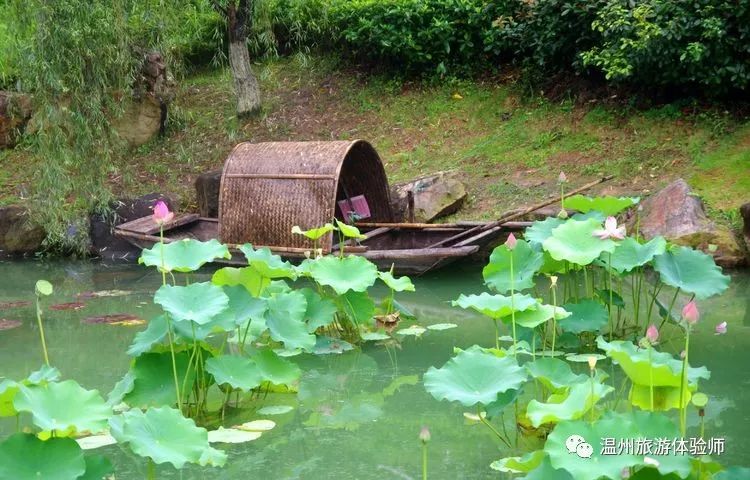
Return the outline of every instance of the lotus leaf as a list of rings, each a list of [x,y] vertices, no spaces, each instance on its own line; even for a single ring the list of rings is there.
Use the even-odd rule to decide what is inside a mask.
[[[76,480],[105,480],[115,478],[110,474],[114,473],[114,467],[107,457],[100,455],[90,455],[84,457],[86,468],[85,474],[77,478]]]
[[[218,333],[231,332],[235,332],[237,327],[234,315],[228,310],[227,310],[211,318],[209,322],[202,324],[192,321],[182,321],[173,323],[174,333],[191,344],[195,340],[204,341],[210,336]]]
[[[32,414],[32,422],[43,432],[54,432],[55,436],[60,437],[68,436],[78,432],[88,431],[96,433],[102,431],[106,428],[108,418],[112,415],[112,411],[97,390],[86,390],[73,380],[68,380],[58,383],[51,383],[41,386],[22,386],[14,399],[15,409],[20,412],[28,412]]]
[[[154,266],[161,270],[163,265],[164,271],[190,272],[198,270],[202,266],[218,258],[231,259],[231,255],[227,247],[214,239],[204,242],[193,239],[185,239],[166,244],[157,243],[150,249],[144,249],[138,262],[147,266]]]
[[[569,353],[564,356],[567,361],[578,363],[585,363],[589,362],[592,358],[598,361],[606,359],[607,357],[603,355],[595,353],[587,353],[577,354]]]
[[[314,348],[316,339],[315,335],[308,332],[307,324],[303,321],[307,308],[307,302],[304,294],[294,291],[292,292],[276,294],[267,299],[268,309],[266,316],[266,323],[274,340],[283,342],[287,348],[299,348],[309,351]]]
[[[290,412],[294,410],[294,407],[289,405],[275,405],[271,406],[264,407],[258,410],[258,413],[262,415],[282,415]]]
[[[547,403],[541,403],[534,399],[529,402],[526,413],[532,425],[536,428],[546,423],[558,423],[565,420],[574,420],[582,417],[588,411],[601,399],[613,391],[613,387],[594,381],[592,396],[591,379],[589,381],[573,384],[567,393],[557,393],[550,396]]]
[[[53,292],[53,287],[51,283],[45,280],[38,280],[35,285],[35,291],[38,295],[47,296],[51,295]]]
[[[263,349],[253,356],[252,358],[261,373],[262,378],[276,385],[289,385],[299,380],[301,373],[301,369],[294,363],[284,358],[280,357],[272,351],[267,349]]]
[[[500,245],[493,250],[488,263],[484,268],[482,273],[486,284],[499,293],[503,294],[512,290],[521,291],[534,286],[533,277],[543,265],[543,254],[532,249],[526,241],[519,240],[512,251],[505,245]],[[511,257],[513,274],[511,277]]]
[[[596,480],[604,477],[614,480],[620,480],[623,468],[645,466],[643,455],[633,455],[623,452],[618,455],[602,455],[599,446],[600,440],[604,438],[629,439],[644,438],[650,439],[663,438],[679,438],[678,427],[663,414],[634,410],[626,413],[607,412],[593,424],[586,420],[567,421],[558,424],[549,436],[544,447],[553,468],[566,470],[577,480]],[[687,477],[691,469],[689,455],[648,455],[659,462],[658,470],[660,474],[665,475],[674,472],[682,478]],[[582,458],[575,454],[571,454],[566,447],[566,440],[572,435],[579,435],[589,442],[594,448],[592,456],[588,458]]]
[[[619,243],[617,247],[612,254],[611,261],[612,269],[621,274],[626,273],[637,267],[643,266],[652,261],[655,256],[663,254],[666,250],[666,241],[662,236],[657,236],[646,243],[642,244],[632,237],[627,237]],[[608,255],[603,255],[601,259],[605,267],[608,263]]]
[[[424,383],[426,390],[439,400],[457,401],[466,407],[478,404],[487,405],[497,400],[498,394],[512,389],[517,390],[527,378],[525,370],[519,366],[515,359],[511,356],[499,358],[476,347],[472,347],[459,353],[439,369],[432,367],[424,374]]]
[[[314,241],[319,239],[328,233],[337,229],[330,223],[326,223],[321,227],[308,229],[303,231],[300,227],[296,225],[292,227],[292,233],[302,235],[309,239]]]
[[[406,276],[396,278],[389,272],[378,272],[378,277],[392,290],[398,292],[408,291],[413,292],[416,290],[410,278]]]
[[[243,244],[240,249],[247,259],[249,266],[257,271],[262,277],[272,279],[285,278],[296,279],[296,272],[293,266],[289,262],[283,261],[281,257],[272,253],[270,249],[266,247],[255,250],[251,244]]]
[[[452,302],[452,306],[458,306],[465,309],[470,308],[491,318],[496,319],[510,315],[514,312],[520,312],[537,308],[538,302],[528,295],[518,294],[513,294],[513,302],[509,296],[498,295],[494,295],[484,292],[478,296],[473,294],[468,296],[461,294],[458,299]]]
[[[134,376],[132,370],[128,370],[125,374],[115,385],[108,395],[107,398],[107,404],[113,407],[122,403],[124,396],[134,388]]]
[[[209,443],[228,443],[235,444],[253,441],[261,437],[262,433],[260,432],[242,430],[230,428],[220,427],[216,430],[208,432],[208,439]]]
[[[260,370],[253,361],[245,357],[241,357],[232,355],[222,355],[210,358],[205,363],[205,371],[212,375],[218,385],[229,385],[234,389],[238,389],[244,391],[249,391],[259,386],[263,379]]]
[[[34,434],[16,433],[7,438],[0,445],[0,479],[7,480],[69,480],[79,478],[86,470],[86,465],[82,451],[75,441],[69,438],[52,438],[45,441],[39,440]]]
[[[636,197],[615,197],[611,196],[595,197],[587,197],[579,194],[564,199],[564,208],[576,210],[580,212],[585,213],[592,211],[596,211],[608,216],[613,216],[640,202],[640,198]]]
[[[307,328],[308,332],[313,333],[319,328],[327,326],[332,322],[337,311],[337,307],[330,299],[324,298],[309,288],[304,288],[299,290],[305,297],[307,302],[306,311],[304,315],[304,319],[307,323]]]
[[[555,307],[551,305],[542,304],[538,304],[536,309],[523,311],[516,313],[515,318],[516,324],[529,329],[532,329],[552,319],[553,315],[558,321],[569,317],[571,313],[560,307]],[[509,316],[502,319],[507,322],[512,321]]]
[[[365,332],[361,334],[362,341],[377,341],[388,340],[391,338],[388,334],[380,332]]]
[[[119,443],[128,443],[133,452],[144,457],[150,458],[157,464],[170,463],[179,470],[187,463],[204,465],[222,466],[226,460],[226,454],[209,446],[207,430],[196,426],[193,420],[185,418],[178,410],[167,407],[149,408],[144,412],[136,409],[125,412],[110,419],[111,433]]]
[[[4,379],[0,381],[0,417],[7,417],[14,416],[18,413],[13,405],[13,401],[20,388],[21,384],[9,379]]]
[[[226,310],[228,306],[229,299],[220,287],[207,282],[202,283],[196,283],[186,286],[177,286],[165,285],[159,288],[154,296],[154,302],[162,306],[175,322],[182,321],[193,321],[199,324],[208,324],[212,318]]]
[[[242,286],[254,297],[259,297],[271,283],[270,279],[261,275],[258,271],[251,267],[236,268],[234,267],[225,267],[218,270],[213,274],[211,282],[215,285],[220,286]]]
[[[342,295],[340,298],[345,313],[356,325],[364,324],[370,321],[373,317],[375,313],[375,304],[368,294],[364,292],[349,291]]]
[[[653,411],[664,411],[680,408],[680,387],[673,387],[655,386],[653,389]],[[633,384],[630,389],[629,398],[631,404],[645,410],[651,410],[651,388],[648,386]],[[686,406],[690,403],[691,397],[690,389],[685,389],[683,397],[682,407]]]
[[[582,374],[575,374],[568,363],[562,360],[555,358],[540,358],[535,361],[527,364],[525,366],[530,375],[541,382],[544,386],[552,392],[558,393],[568,389],[572,385],[589,380],[589,376]]]
[[[521,390],[511,389],[498,394],[496,400],[486,406],[486,414],[487,418],[492,419],[501,414],[504,409],[518,398],[520,391]]]
[[[711,256],[687,247],[675,246],[664,253],[655,257],[654,264],[655,270],[659,272],[661,281],[670,286],[680,289],[685,292],[693,293],[698,299],[704,299],[722,293],[728,288],[730,277],[721,273],[721,268],[717,266]]]
[[[734,466],[728,468],[722,472],[718,472],[713,478],[715,480],[747,480],[750,476],[750,468],[746,467]]]
[[[437,323],[439,324],[434,324],[426,326],[427,329],[432,330],[439,331],[451,329],[459,327],[457,326],[459,325],[452,323]]]
[[[36,371],[31,373],[23,383],[26,385],[43,385],[52,382],[58,381],[61,375],[59,370],[57,368],[45,365]]]
[[[133,356],[138,356],[150,350],[155,345],[161,342],[167,337],[168,329],[167,321],[165,315],[159,315],[150,321],[145,329],[139,332],[135,335],[132,343],[128,349],[126,354]]]
[[[176,405],[177,401],[173,373],[171,354],[167,351],[159,353],[145,353],[135,359],[131,369],[133,380],[133,387],[121,400],[131,407],[144,407],[166,405]],[[177,369],[177,375],[180,380],[184,379],[188,370],[189,356],[187,352],[178,352],[175,356],[175,362]],[[181,396],[185,397],[187,392],[191,391],[195,380],[195,369],[191,368],[184,385],[180,385]]]
[[[552,467],[549,457],[546,454],[539,466],[532,470],[524,477],[519,477],[519,480],[574,480],[574,477],[564,469],[556,469]]]
[[[426,332],[425,328],[418,325],[414,325],[399,330],[395,333],[399,335],[412,336],[419,337]]]
[[[619,341],[606,342],[600,335],[597,339],[597,346],[606,353],[609,357],[618,362],[623,370],[634,384],[647,386],[651,385],[651,375],[653,375],[653,386],[679,387],[681,382],[682,362],[666,352],[652,351],[650,362],[648,349],[641,349],[631,342]],[[693,390],[700,378],[706,379],[710,378],[710,373],[705,367],[693,368],[688,366],[687,376],[689,385]]]
[[[326,256],[316,260],[311,267],[310,271],[314,280],[320,284],[332,287],[337,294],[342,295],[351,290],[357,292],[363,292],[373,285],[377,277],[377,269],[375,265],[364,258],[359,256],[347,256],[342,258],[335,256]]]
[[[524,231],[524,237],[531,245],[535,244],[541,246],[547,238],[549,238],[552,234],[552,230],[566,222],[564,220],[554,217],[548,217],[542,221],[535,221]]]
[[[625,308],[626,306],[624,300],[616,291],[607,289],[595,289],[595,293],[602,303],[609,306],[610,300],[613,306],[619,308]]]
[[[593,219],[578,221],[571,219],[554,229],[551,236],[543,242],[543,248],[556,260],[565,260],[578,265],[588,265],[605,252],[613,252],[616,247],[615,242],[609,239],[603,240],[593,235],[595,231],[601,229],[601,223]]]
[[[360,232],[358,228],[352,225],[349,225],[340,221],[337,219],[335,220],[337,228],[341,233],[344,237],[358,239],[368,238]]]
[[[225,313],[232,316],[236,325],[241,326],[246,325],[248,320],[260,321],[264,321],[267,304],[265,299],[256,297],[249,295],[246,289],[239,285],[234,286],[224,286],[223,289],[229,300],[228,305],[228,309]]]
[[[316,341],[316,344],[313,351],[316,355],[339,354],[352,350],[354,348],[350,343],[340,339],[336,339],[324,336],[319,336]]]
[[[571,315],[559,323],[563,331],[578,334],[585,332],[599,332],[608,322],[608,314],[605,306],[598,302],[590,299],[586,299],[576,303],[569,303],[562,306]]]
[[[509,473],[527,473],[539,466],[546,457],[546,453],[542,450],[538,450],[527,453],[520,457],[507,457],[493,462],[490,466],[493,470]]]
[[[234,427],[241,430],[261,432],[268,431],[272,430],[276,425],[275,421],[264,419],[256,420],[244,423],[238,426]]]

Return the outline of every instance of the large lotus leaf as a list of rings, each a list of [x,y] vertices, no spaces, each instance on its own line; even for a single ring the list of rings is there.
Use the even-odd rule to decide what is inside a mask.
[[[552,230],[566,222],[564,220],[554,217],[547,217],[544,221],[534,221],[531,226],[526,229],[524,233],[524,239],[528,241],[529,243],[541,246],[547,238],[549,238],[552,234]]]
[[[236,331],[237,326],[234,315],[228,310],[224,310],[223,312],[211,318],[209,322],[200,324],[193,321],[186,321],[174,322],[173,326],[175,334],[191,343],[195,340],[203,341],[213,334]]]
[[[538,302],[530,296],[522,294],[514,294],[512,300],[510,296],[494,295],[484,292],[479,295],[472,294],[467,296],[462,293],[458,299],[452,302],[452,306],[458,306],[465,309],[470,308],[491,318],[498,319],[510,315],[514,312],[520,312],[537,308]]]
[[[22,383],[25,385],[44,385],[50,382],[58,381],[61,375],[58,369],[44,364],[40,369],[31,373]]]
[[[483,352],[480,348],[473,347],[459,353],[439,369],[432,367],[424,374],[424,383],[426,390],[439,400],[457,401],[466,406],[472,406],[476,404],[488,405],[496,400],[499,393],[512,389],[518,389],[526,379],[526,372],[516,361],[512,356],[500,358],[492,354]]]
[[[152,459],[157,464],[170,463],[179,470],[187,463],[204,465],[222,466],[226,460],[226,454],[209,447],[207,430],[196,426],[193,420],[185,418],[179,410],[167,407],[149,408],[145,412],[136,409],[128,411],[110,420],[111,434],[121,443],[128,443],[132,451],[138,455]]]
[[[567,265],[565,261],[559,260],[554,259],[547,251],[543,251],[543,260],[544,262],[539,272],[546,275],[549,275],[565,273]],[[540,250],[542,248],[540,244],[539,246]]]
[[[617,247],[611,255],[611,264],[613,269],[621,274],[628,272],[637,267],[643,266],[652,261],[655,256],[663,254],[666,250],[666,240],[662,236],[657,236],[648,242],[643,244],[639,243],[634,237],[627,237],[619,243]],[[608,263],[609,255],[603,255],[601,259],[605,267]]]
[[[584,332],[597,332],[607,324],[609,317],[605,306],[598,302],[589,299],[585,299],[577,303],[568,303],[562,306],[566,311],[570,312],[570,316],[561,321],[559,325],[563,331],[578,334]]]
[[[659,272],[661,281],[670,286],[680,289],[685,292],[693,293],[697,298],[704,299],[722,293],[728,288],[730,277],[721,273],[721,268],[717,266],[711,256],[687,247],[672,247],[663,254],[656,256],[654,262],[654,269]]]
[[[333,338],[325,336],[318,336],[316,340],[316,344],[312,352],[317,355],[341,354],[347,351],[351,351],[354,347],[350,343],[338,338]]]
[[[552,392],[558,393],[568,389],[572,385],[583,382],[590,378],[586,374],[574,374],[569,363],[556,358],[544,357],[528,363],[525,366],[530,375],[541,382],[544,386]]]
[[[229,300],[228,307],[226,313],[232,316],[236,325],[246,325],[248,320],[263,320],[267,309],[267,304],[265,299],[256,297],[249,295],[247,290],[241,286],[238,285],[234,286],[224,286],[223,289]]]
[[[343,258],[335,256],[326,256],[316,260],[311,267],[311,274],[314,280],[319,284],[332,287],[337,294],[341,295],[350,290],[358,292],[363,292],[373,285],[377,277],[377,268],[373,263],[362,257],[358,256],[347,256]]]
[[[56,436],[61,437],[68,436],[78,432],[88,431],[95,433],[103,431],[106,427],[108,418],[112,415],[112,410],[96,390],[86,390],[73,380],[67,380],[59,383],[51,383],[41,386],[22,387],[14,399],[14,405],[17,411],[31,413],[33,424],[45,433],[54,431]]]
[[[263,277],[272,279],[281,278],[287,278],[296,279],[296,272],[293,266],[288,262],[282,260],[280,256],[273,254],[269,248],[266,247],[255,250],[251,244],[245,244],[240,247],[240,249],[247,259],[249,266],[253,268]]]
[[[280,293],[267,298],[268,310],[266,317],[266,323],[274,340],[283,342],[287,348],[292,349],[299,348],[310,351],[315,347],[315,335],[309,333],[304,318],[307,307],[306,297],[300,292],[294,291],[286,293]]]
[[[257,270],[252,267],[234,268],[236,267],[225,267],[218,270],[213,274],[211,282],[215,285],[220,286],[242,286],[254,297],[259,297],[272,281],[267,277],[262,276]]]
[[[306,311],[304,315],[304,319],[307,323],[308,332],[313,333],[319,328],[327,326],[334,320],[334,316],[337,311],[337,308],[334,302],[327,298],[323,298],[310,288],[304,288],[299,290],[305,297],[307,301]]]
[[[593,219],[578,221],[572,219],[554,229],[551,237],[544,241],[543,248],[556,260],[565,260],[578,265],[588,265],[596,259],[604,252],[613,252],[616,247],[615,242],[609,239],[603,240],[593,235],[595,231],[602,228],[601,223]]]
[[[485,406],[485,411],[487,419],[492,419],[501,414],[505,408],[516,400],[520,394],[520,390],[510,389],[497,395],[496,400]]]
[[[69,480],[78,479],[87,470],[83,452],[76,442],[69,438],[53,438],[43,441],[31,434],[17,433],[12,435],[0,444],[0,480]]]
[[[680,408],[680,387],[673,387],[655,386],[653,388],[654,400],[653,404],[654,406],[653,411],[664,411]],[[632,405],[640,408],[644,410],[651,410],[651,387],[643,385],[632,384],[629,395],[629,399]],[[687,406],[690,402],[692,394],[687,387],[684,391],[682,406]]]
[[[547,456],[543,450],[539,450],[535,451],[529,452],[519,457],[508,457],[492,462],[490,466],[493,470],[509,473],[526,473],[538,467]]]
[[[568,421],[559,423],[548,437],[544,447],[553,468],[566,470],[577,480],[596,480],[603,477],[615,480],[621,480],[621,473],[624,468],[646,466],[643,455],[632,455],[626,452],[616,455],[601,455],[600,442],[605,438],[614,438],[616,442],[620,440],[643,438],[650,439],[665,438],[670,439],[679,437],[679,432],[675,423],[668,417],[663,414],[635,410],[625,413],[605,412],[603,416],[592,424],[587,420]],[[682,478],[688,477],[691,469],[690,457],[686,455],[653,455],[648,455],[659,463],[658,470],[660,474],[665,475],[675,472]],[[566,446],[566,440],[572,435],[578,435],[594,447],[591,458],[583,458],[574,453],[570,454]]]
[[[155,345],[159,343],[168,336],[168,325],[165,315],[159,315],[150,321],[145,329],[139,332],[135,335],[132,343],[128,349],[126,354],[133,356],[138,356],[150,350]]]
[[[77,480],[102,480],[113,479],[114,467],[107,457],[100,455],[89,455],[84,457],[86,466],[86,470],[84,475],[77,478]]]
[[[530,471],[527,475],[518,478],[518,480],[574,480],[574,477],[570,473],[563,469],[556,469],[551,465],[549,457],[545,455],[541,463],[534,469]],[[670,479],[662,479],[666,480]]]
[[[229,443],[233,444],[244,443],[256,440],[262,436],[262,432],[247,431],[234,428],[226,429],[220,426],[217,430],[211,431],[208,432],[208,439],[209,443]]]
[[[262,378],[276,385],[289,385],[299,380],[301,374],[301,370],[296,364],[291,361],[281,357],[271,350],[267,349],[263,349],[254,354],[252,358],[260,372]]]
[[[591,380],[587,382],[582,382],[572,385],[567,393],[553,394],[548,399],[548,403],[541,403],[534,399],[529,402],[526,413],[535,429],[546,423],[558,423],[565,420],[572,420],[580,418],[588,411],[601,399],[613,391],[613,387],[594,381],[592,396]]]
[[[206,372],[212,375],[218,385],[229,385],[234,389],[249,391],[259,386],[263,379],[260,370],[253,361],[248,358],[231,355],[223,355],[206,359],[205,366]]]
[[[493,250],[488,263],[484,268],[482,272],[485,282],[496,291],[503,294],[512,290],[520,291],[534,286],[533,278],[543,264],[543,254],[532,249],[526,241],[519,240],[512,251],[505,245],[500,245]],[[513,275],[511,277],[511,258]]]
[[[162,306],[174,321],[193,321],[199,324],[205,324],[210,322],[212,318],[227,309],[229,300],[221,288],[208,282],[196,283],[186,286],[177,286],[165,285],[159,288],[154,296],[154,302]]]
[[[158,353],[145,353],[135,359],[131,369],[133,380],[133,387],[122,399],[128,406],[143,408],[151,406],[170,405],[176,405],[177,401],[171,353],[169,351]],[[181,394],[184,398],[192,389],[195,379],[195,369],[191,368],[187,380],[183,382],[186,376],[189,359],[188,352],[179,352],[174,355]]]
[[[613,216],[632,206],[637,204],[641,199],[637,197],[615,197],[611,196],[595,197],[587,197],[579,194],[564,199],[564,208],[571,209],[584,213],[592,211],[600,212],[605,215],[609,216]]]
[[[326,223],[321,227],[308,229],[303,231],[300,227],[296,225],[292,227],[292,233],[302,235],[313,241],[318,239],[330,232],[337,229],[330,223]]]
[[[114,407],[122,403],[124,396],[133,390],[135,377],[134,376],[132,370],[128,370],[122,378],[118,380],[107,396],[107,404]]]
[[[552,319],[553,315],[558,321],[566,318],[570,316],[570,313],[560,307],[555,307],[551,305],[542,304],[538,304],[536,309],[532,310],[528,310],[516,313],[515,318],[515,323],[526,328],[532,329]],[[511,316],[503,317],[503,321],[507,322],[511,322]]]
[[[197,270],[205,264],[219,258],[230,259],[231,255],[227,247],[214,239],[204,242],[193,239],[185,239],[167,244],[157,243],[150,249],[144,249],[138,263],[150,266],[155,266],[161,270],[162,266],[162,251],[164,271],[190,272]]]
[[[649,386],[653,377],[653,386],[679,387],[681,383],[682,361],[674,358],[670,353],[653,350],[649,357],[649,350],[641,348],[630,342],[616,340],[611,342],[606,342],[600,335],[597,339],[597,346],[606,353],[609,357],[618,362],[623,370],[634,384]],[[700,378],[710,379],[710,372],[704,367],[693,368],[688,366],[687,376],[689,385],[694,387]]]
[[[367,292],[361,292],[349,291],[340,297],[340,301],[347,316],[357,324],[363,324],[370,321],[372,319],[375,312],[375,305],[373,301],[370,297]]]
[[[389,272],[378,272],[378,277],[392,290],[398,292],[409,291],[414,292],[415,288],[410,278],[406,276],[396,278]]]

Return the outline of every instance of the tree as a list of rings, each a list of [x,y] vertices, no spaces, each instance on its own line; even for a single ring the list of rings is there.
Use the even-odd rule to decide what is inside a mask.
[[[258,112],[261,106],[260,88],[257,79],[252,70],[247,42],[253,19],[254,0],[230,0],[222,1],[214,0],[213,5],[224,17],[226,21],[229,44],[229,62],[232,72],[237,100],[237,113],[239,117],[245,117]]]

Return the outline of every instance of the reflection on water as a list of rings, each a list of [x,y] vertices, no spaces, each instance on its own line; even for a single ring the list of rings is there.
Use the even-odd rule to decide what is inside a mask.
[[[180,473],[169,467],[159,469],[159,478],[192,479],[235,479],[263,475],[270,479],[386,478],[409,479],[421,478],[421,453],[418,432],[426,424],[433,434],[429,447],[431,479],[481,479],[498,477],[488,466],[491,461],[510,454],[482,425],[468,425],[460,406],[434,400],[421,386],[421,377],[430,365],[440,366],[451,356],[454,348],[477,344],[491,346],[492,326],[487,320],[448,304],[460,293],[477,293],[482,290],[479,267],[440,272],[415,281],[418,292],[401,296],[403,303],[417,314],[422,324],[453,322],[460,328],[439,332],[428,331],[421,339],[406,338],[399,349],[373,345],[342,355],[296,357],[304,372],[297,395],[271,394],[257,401],[257,408],[270,405],[288,405],[295,408],[291,412],[271,417],[279,425],[254,443],[227,447],[230,461],[224,469],[190,468]],[[0,263],[0,303],[33,299],[34,282],[43,277],[55,285],[55,293],[46,304],[81,301],[86,305],[78,310],[45,310],[45,323],[51,361],[66,378],[74,378],[87,388],[96,388],[106,394],[126,371],[130,360],[124,353],[138,327],[82,324],[85,317],[127,313],[147,319],[156,313],[150,298],[162,279],[156,273],[131,265],[105,265],[85,262],[43,263],[29,261]],[[701,386],[711,399],[706,411],[706,435],[726,438],[726,452],[720,460],[725,464],[750,465],[750,455],[743,441],[750,425],[750,413],[743,408],[750,403],[750,335],[750,274],[734,275],[729,291],[721,297],[701,302],[703,316],[691,341],[691,364],[708,366],[713,378]],[[23,321],[23,327],[0,332],[0,376],[22,378],[42,364],[33,305],[0,310],[0,319]],[[114,460],[119,480],[145,478],[145,463],[114,445],[101,451]],[[131,293],[125,296],[95,297],[78,293],[120,289]],[[714,325],[722,321],[729,323],[728,335],[713,336]],[[0,434],[14,431],[14,419],[0,419]],[[663,347],[678,351],[677,335]],[[695,432],[697,417],[689,419]],[[208,279],[206,272],[193,280]],[[244,420],[248,411],[235,419]]]

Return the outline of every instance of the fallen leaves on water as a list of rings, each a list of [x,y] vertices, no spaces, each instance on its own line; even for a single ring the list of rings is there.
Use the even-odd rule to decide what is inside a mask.
[[[7,302],[0,302],[0,310],[8,309],[25,307],[29,306],[31,302],[27,301],[11,301]]]
[[[85,307],[85,304],[81,302],[68,302],[52,305],[49,308],[52,310],[60,311],[69,310],[79,310]]]
[[[13,329],[21,326],[22,324],[23,323],[17,320],[0,319],[0,331]]]
[[[133,294],[133,291],[124,290],[103,290],[99,291],[88,291],[79,293],[75,296],[80,299],[94,298],[107,297],[114,297],[125,296]]]
[[[146,321],[132,314],[110,314],[108,315],[94,316],[86,318],[81,322],[91,324],[104,324],[120,326],[128,326],[141,325],[146,323]]]

